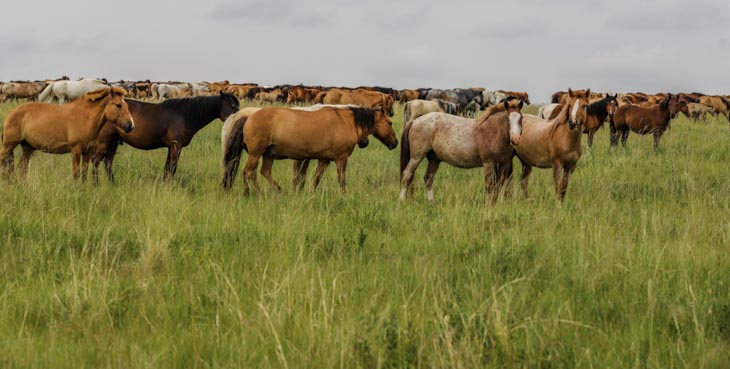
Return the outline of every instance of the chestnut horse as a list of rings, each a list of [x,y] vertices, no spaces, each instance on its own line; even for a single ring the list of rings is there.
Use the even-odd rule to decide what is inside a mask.
[[[613,121],[614,115],[618,108],[617,93],[613,96],[609,94],[600,100],[589,104],[587,111],[587,118],[583,128],[583,133],[587,134],[588,138],[587,147],[592,149],[594,135],[603,125],[607,117],[611,121]]]
[[[3,169],[7,175],[12,174],[14,163],[13,149],[19,144],[24,151],[18,167],[22,176],[25,176],[30,159],[36,150],[56,154],[73,153],[73,175],[76,180],[80,173],[79,165],[83,157],[83,179],[85,179],[92,147],[105,121],[127,132],[132,131],[135,126],[127,104],[123,98],[127,91],[118,87],[100,89],[84,94],[82,98],[65,105],[32,102],[17,107],[7,115],[3,128],[2,149],[0,153]]]
[[[224,153],[224,169],[222,183],[223,188],[230,188],[234,182],[242,151],[246,149],[249,155],[244,170],[244,193],[248,193],[251,184],[258,193],[259,188],[256,179],[256,170],[259,160],[263,155],[263,164],[260,172],[277,191],[282,190],[271,175],[274,159],[291,159],[298,160],[319,159],[318,165],[312,185],[315,190],[329,162],[334,160],[337,166],[339,184],[344,193],[346,185],[345,178],[347,162],[356,145],[372,134],[390,149],[394,149],[398,143],[391,121],[384,111],[357,107],[338,108],[326,107],[311,111],[273,107],[260,110],[235,122],[226,141]]]
[[[428,167],[424,180],[426,184],[428,201],[434,202],[433,181],[441,160],[455,167],[466,168],[484,167],[485,189],[491,203],[495,203],[500,190],[504,185],[512,166],[513,148],[520,142],[523,101],[515,99],[509,99],[500,104],[504,111],[500,113],[489,112],[485,117],[478,119],[469,119],[438,112],[429,113],[407,123],[402,132],[400,162],[401,184],[400,200],[404,200],[406,195],[413,196],[413,179],[416,169],[424,158],[428,158]]]
[[[136,101],[132,100],[128,101],[130,111],[138,127],[132,133],[125,133],[108,124],[100,132],[94,155],[93,170],[94,180],[98,182],[98,167],[102,159],[104,160],[108,179],[113,183],[114,179],[112,167],[118,145],[122,142],[126,143],[138,149],[149,150],[167,147],[168,151],[167,159],[165,164],[163,179],[168,180],[174,176],[182,149],[188,145],[196,133],[215,119],[225,120],[239,109],[239,103],[237,98],[230,94],[220,93],[215,96],[206,96],[178,99],[170,99],[158,104]]]
[[[384,109],[391,118],[394,114],[393,108],[394,102],[393,96],[375,91],[360,90],[352,91],[347,91],[340,89],[329,89],[331,90],[321,92],[314,98],[314,103],[331,104],[341,104],[345,105],[350,104],[356,105],[362,107],[374,109]]]
[[[676,95],[669,94],[656,105],[652,107],[644,107],[632,105],[625,105],[618,108],[614,116],[614,122],[611,127],[611,146],[617,146],[620,134],[622,144],[625,148],[627,138],[630,131],[643,135],[651,133],[654,137],[654,149],[658,151],[658,144],[663,134],[669,126],[670,120],[675,118],[680,111],[689,116],[687,101],[679,99]]]
[[[521,142],[515,149],[516,154],[523,165],[521,183],[524,194],[528,196],[529,177],[533,167],[544,168],[552,168],[556,193],[560,202],[564,199],[569,180],[582,153],[581,138],[583,130],[581,126],[586,123],[588,102],[590,94],[590,89],[580,93],[576,93],[569,89],[568,94],[569,98],[568,104],[564,105],[558,117],[553,120],[543,120],[531,115],[525,115],[523,119],[523,128]]]

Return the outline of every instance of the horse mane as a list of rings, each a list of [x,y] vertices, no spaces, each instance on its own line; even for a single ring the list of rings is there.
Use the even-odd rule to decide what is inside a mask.
[[[351,107],[350,109],[353,113],[355,126],[359,126],[362,130],[369,130],[373,128],[375,124],[375,111],[371,109],[367,108],[357,107]]]
[[[663,111],[668,109],[669,107],[669,103],[672,97],[671,95],[668,95],[662,99],[659,104],[660,109]]]
[[[159,104],[162,107],[166,109],[175,111],[184,117],[186,121],[197,122],[210,117],[211,114],[217,114],[221,106],[222,98],[219,94],[215,96],[202,96],[185,98],[171,99],[166,100]]]
[[[611,101],[617,99],[614,97],[610,95],[600,100],[588,105],[587,112],[590,115],[597,115],[602,113],[607,110],[606,109],[607,104]]]
[[[439,109],[447,113],[449,113],[449,108],[445,101],[444,101],[440,99],[435,99],[436,103],[437,102]]]

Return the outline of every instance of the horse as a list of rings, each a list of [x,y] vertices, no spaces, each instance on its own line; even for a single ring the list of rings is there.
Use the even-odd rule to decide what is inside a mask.
[[[108,87],[108,84],[100,80],[92,79],[84,79],[77,81],[70,81],[66,80],[56,81],[48,84],[46,87],[38,96],[39,101],[50,103],[57,100],[60,104],[64,104],[67,100],[69,101],[77,99],[86,93]]]
[[[419,95],[419,91],[409,89],[405,89],[400,91],[399,92],[398,100],[403,103],[405,103],[418,99]]]
[[[513,147],[520,144],[523,101],[517,100],[505,100],[502,105],[505,111],[489,115],[479,119],[470,119],[437,112],[429,113],[407,123],[402,131],[400,161],[401,187],[400,200],[413,195],[413,178],[418,166],[425,157],[428,161],[428,167],[424,179],[427,191],[427,197],[430,202],[434,202],[433,183],[435,175],[442,161],[459,168],[484,167],[485,188],[491,203],[495,203],[500,190],[506,182],[507,174],[511,168],[513,155]]]
[[[652,107],[644,107],[631,105],[627,105],[619,107],[614,115],[614,123],[611,127],[611,146],[616,146],[621,135],[622,146],[626,146],[626,141],[630,131],[643,135],[651,133],[654,137],[654,149],[658,150],[659,141],[669,125],[670,120],[675,118],[680,111],[689,116],[687,102],[680,101],[676,95],[668,94],[659,104]]]
[[[13,149],[20,144],[23,152],[18,168],[21,176],[25,177],[31,157],[36,150],[56,154],[73,153],[73,177],[78,180],[80,172],[79,166],[83,156],[83,166],[82,179],[86,179],[91,150],[105,121],[126,132],[131,132],[135,128],[134,120],[130,113],[127,103],[123,98],[125,91],[117,87],[107,87],[102,89],[86,93],[81,98],[62,106],[53,104],[32,102],[21,105],[10,112],[5,119],[2,136],[2,147],[0,154],[3,169],[7,176],[12,175],[14,163]]]
[[[334,160],[337,166],[339,186],[344,194],[346,187],[346,168],[348,159],[357,144],[372,134],[391,150],[397,147],[398,141],[390,119],[384,110],[355,107],[338,108],[326,107],[313,111],[271,107],[260,110],[236,122],[226,140],[224,155],[224,170],[221,186],[227,190],[233,185],[242,151],[245,147],[249,155],[244,170],[244,193],[248,194],[251,184],[257,193],[259,189],[256,179],[256,170],[259,160],[263,155],[263,164],[260,172],[277,191],[282,190],[270,174],[275,159],[290,159],[299,160],[318,159],[319,161],[311,187],[315,190],[329,162]]]
[[[260,92],[256,94],[255,99],[260,101],[263,102],[274,103],[278,101],[283,96],[283,92],[279,89],[278,88],[268,92]]]
[[[239,101],[235,96],[221,92],[217,95],[178,99],[170,99],[158,104],[129,100],[129,109],[137,125],[135,130],[130,133],[122,132],[112,125],[106,124],[100,132],[94,155],[93,170],[94,181],[98,183],[98,168],[100,161],[104,159],[107,175],[110,182],[114,182],[112,167],[114,158],[119,144],[123,142],[142,150],[150,150],[167,147],[168,153],[164,169],[163,180],[171,180],[176,171],[178,162],[182,149],[188,145],[196,133],[217,118],[224,120],[239,109]]]
[[[394,114],[393,106],[395,101],[392,96],[380,92],[363,90],[349,91],[341,89],[329,89],[331,90],[321,92],[315,97],[314,102],[316,104],[320,103],[325,104],[338,105],[355,105],[366,108],[375,109],[384,109],[391,118]]]
[[[46,86],[44,82],[9,82],[0,85],[0,103],[4,103],[7,99],[12,98],[16,100],[22,98],[28,99],[32,101],[37,99],[38,95]]]
[[[489,107],[500,103],[506,99],[507,95],[501,92],[497,91],[492,91],[486,90],[482,92],[483,98],[485,106]]]
[[[544,105],[539,108],[537,117],[541,119],[547,120],[551,120],[557,117],[561,110],[564,104],[558,103],[552,103],[550,104]]]
[[[694,122],[698,122],[700,118],[705,122],[707,121],[706,114],[715,115],[715,113],[712,108],[700,103],[688,103],[687,108],[688,106],[688,117],[694,120]]]
[[[531,105],[529,98],[528,92],[508,91],[502,90],[498,90],[498,92],[500,92],[508,96],[512,96],[521,100],[527,105]]]
[[[426,93],[424,100],[428,100],[439,99],[456,104],[458,108],[459,113],[465,112],[468,105],[473,103],[473,104],[477,105],[478,110],[484,110],[486,107],[484,100],[483,92],[470,89],[452,89],[448,90],[432,89]]]
[[[587,109],[587,118],[585,123],[583,126],[583,133],[587,134],[588,138],[587,147],[592,149],[594,135],[603,125],[607,117],[611,122],[618,107],[617,94],[614,95],[606,94],[606,97],[598,101],[590,103]]]
[[[721,96],[703,96],[698,99],[700,103],[709,107],[712,108],[714,113],[716,117],[719,115],[724,115],[730,123],[730,104],[727,99]]]
[[[583,131],[581,127],[586,121],[590,89],[580,93],[575,93],[569,88],[568,93],[570,100],[562,108],[558,117],[552,120],[543,120],[531,115],[525,115],[523,119],[523,128],[520,146],[515,147],[516,155],[522,164],[521,184],[525,197],[529,196],[528,190],[529,178],[533,167],[553,169],[554,185],[558,200],[562,202],[565,196],[569,180],[582,153],[581,138]]]
[[[174,99],[186,97],[191,96],[193,92],[193,88],[192,84],[188,83],[166,84],[168,83],[156,83],[151,85],[152,98],[156,100]]]
[[[440,112],[453,115],[457,115],[458,108],[455,104],[438,99],[432,100],[413,100],[406,103],[404,110],[404,122],[406,123],[430,112]]]
[[[192,91],[192,96],[207,96],[211,95],[211,90],[208,84],[199,82],[193,82],[195,83],[190,83]]]

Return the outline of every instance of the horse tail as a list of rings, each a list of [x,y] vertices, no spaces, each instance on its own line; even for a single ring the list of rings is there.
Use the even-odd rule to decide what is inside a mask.
[[[314,104],[319,104],[323,103],[324,98],[327,93],[327,91],[320,91],[315,97],[313,101]]]
[[[411,114],[411,104],[406,103],[405,105],[404,112],[404,121],[405,123],[409,122]]]
[[[221,140],[222,142],[222,178],[221,185],[223,189],[230,189],[234,182],[237,174],[242,152],[245,147],[243,132],[243,127],[248,117],[247,115],[238,119],[231,119],[231,123],[227,120],[223,127]]]
[[[49,83],[44,89],[38,96],[38,101],[45,102],[51,102],[52,96],[53,83]]]
[[[405,169],[411,158],[411,154],[409,138],[409,133],[412,126],[412,121],[406,123],[401,136],[401,141],[400,164],[400,176],[402,176]]]

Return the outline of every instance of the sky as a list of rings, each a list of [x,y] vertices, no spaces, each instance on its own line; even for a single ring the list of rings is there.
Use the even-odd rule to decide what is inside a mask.
[[[141,1],[75,0],[13,1],[3,5],[2,31],[0,35],[0,80],[25,79],[104,77],[110,80],[162,80],[256,82],[260,84],[377,85],[398,88],[432,87],[437,88],[468,87],[528,91],[533,102],[547,102],[553,91],[588,88],[595,91],[698,92],[730,95],[730,0],[618,0],[604,1],[582,0],[437,1],[261,0],[244,1],[216,0]]]

